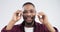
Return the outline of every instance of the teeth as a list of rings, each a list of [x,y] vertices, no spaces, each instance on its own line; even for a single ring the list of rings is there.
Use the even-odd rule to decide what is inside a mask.
[[[26,18],[29,20],[31,20],[31,18]]]

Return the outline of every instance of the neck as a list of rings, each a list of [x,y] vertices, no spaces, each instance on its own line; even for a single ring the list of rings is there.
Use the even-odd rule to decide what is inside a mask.
[[[33,27],[34,25],[34,20],[30,25],[26,23],[25,24],[26,27]]]

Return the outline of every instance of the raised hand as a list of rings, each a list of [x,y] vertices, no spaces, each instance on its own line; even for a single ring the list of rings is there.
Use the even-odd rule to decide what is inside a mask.
[[[21,10],[17,10],[13,15],[12,19],[11,20],[8,24],[6,28],[6,30],[11,30],[14,25],[17,21],[21,19],[22,13],[22,11]]]
[[[39,22],[40,20],[43,24],[48,23],[48,18],[44,12],[39,12],[38,14]]]
[[[39,20],[43,23],[41,24],[43,24],[47,27],[50,32],[55,32],[55,30],[52,25],[48,22],[48,18],[46,14],[43,12],[39,12],[38,15]]]
[[[21,19],[22,14],[23,14],[21,10],[17,10],[13,15],[12,20],[16,22]]]

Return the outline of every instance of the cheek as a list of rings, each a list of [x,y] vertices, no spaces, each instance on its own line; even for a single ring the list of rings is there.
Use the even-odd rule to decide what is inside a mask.
[[[37,14],[33,13],[30,15],[34,16]]]

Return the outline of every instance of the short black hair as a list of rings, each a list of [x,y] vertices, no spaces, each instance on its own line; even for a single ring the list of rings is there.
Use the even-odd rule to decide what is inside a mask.
[[[35,7],[33,3],[29,2],[27,2],[23,4],[23,7],[28,4],[33,5],[31,6]]]

